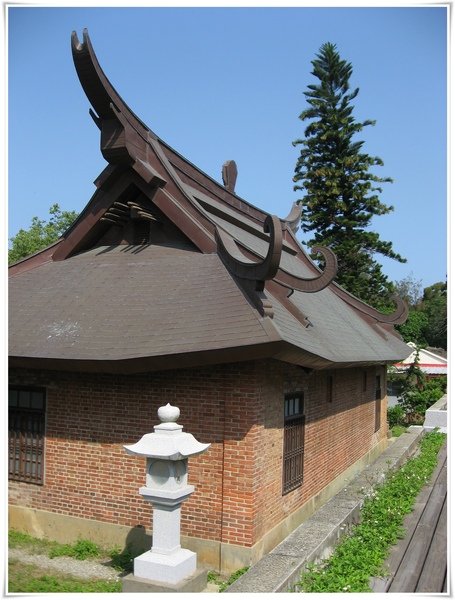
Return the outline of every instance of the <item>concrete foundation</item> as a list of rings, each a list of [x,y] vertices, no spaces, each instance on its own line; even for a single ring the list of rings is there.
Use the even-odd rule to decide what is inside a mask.
[[[122,593],[180,593],[184,592],[191,593],[199,593],[207,587],[207,578],[208,570],[199,569],[195,574],[176,585],[165,585],[159,582],[155,582],[150,580],[142,579],[131,574],[123,578],[122,583]]]

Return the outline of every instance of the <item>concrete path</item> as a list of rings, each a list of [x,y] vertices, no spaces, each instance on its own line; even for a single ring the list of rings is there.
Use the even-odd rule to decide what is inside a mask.
[[[357,522],[362,504],[367,494],[372,491],[375,485],[383,480],[387,472],[400,466],[414,453],[424,432],[423,427],[410,427],[408,431],[393,441],[377,460],[358,475],[337,494],[294,531],[273,550],[265,556],[246,573],[227,589],[226,593],[274,593],[292,591],[305,565],[328,556],[341,536],[351,524]]]

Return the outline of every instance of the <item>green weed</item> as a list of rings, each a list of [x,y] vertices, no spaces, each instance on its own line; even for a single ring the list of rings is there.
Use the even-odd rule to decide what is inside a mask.
[[[249,570],[248,566],[238,569],[238,570],[231,574],[227,580],[222,582],[221,583],[219,587],[219,592],[223,592],[231,585],[240,577]]]
[[[391,546],[404,535],[403,522],[405,515],[412,511],[417,496],[422,487],[430,478],[437,464],[438,453],[447,436],[438,432],[431,432],[422,439],[418,456],[409,460],[397,471],[390,473],[383,484],[376,487],[365,501],[361,511],[359,524],[353,527],[350,534],[336,548],[330,558],[317,565],[308,565],[308,570],[303,573],[299,585],[300,589],[305,592],[370,592],[369,583],[371,577],[382,575],[384,561],[388,555]]]
[[[208,583],[213,583],[218,586],[219,592],[223,592],[238,579],[242,575],[249,570],[248,565],[236,571],[230,575],[227,579],[215,571],[209,571],[207,578]]]
[[[100,549],[94,542],[85,539],[81,539],[72,545],[68,544],[58,544],[49,551],[49,557],[54,558],[60,556],[67,556],[75,558],[79,560],[85,560],[91,558],[95,558],[100,556]]]
[[[391,428],[391,432],[393,437],[398,437],[406,431],[408,429],[404,426],[400,425],[396,425]]]

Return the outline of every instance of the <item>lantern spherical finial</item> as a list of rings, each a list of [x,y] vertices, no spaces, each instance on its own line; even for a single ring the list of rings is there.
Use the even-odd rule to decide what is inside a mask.
[[[177,421],[180,415],[180,411],[178,407],[172,406],[167,402],[167,406],[163,406],[158,409],[158,417],[162,423],[170,422],[171,423]]]

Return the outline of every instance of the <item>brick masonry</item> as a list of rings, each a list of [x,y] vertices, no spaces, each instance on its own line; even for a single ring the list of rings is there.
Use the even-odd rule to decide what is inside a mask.
[[[9,500],[12,504],[121,525],[151,527],[151,508],[137,492],[145,479],[145,460],[126,455],[122,445],[134,443],[157,424],[157,409],[168,402],[180,407],[180,423],[200,441],[212,445],[207,452],[190,460],[189,481],[197,489],[182,509],[182,534],[192,537],[251,547],[276,525],[296,510],[387,436],[385,388],[385,370],[384,366],[307,373],[299,367],[272,360],[266,360],[179,371],[168,371],[130,376],[11,370],[10,384],[39,385],[46,388],[45,485],[10,482]],[[306,420],[305,433],[304,480],[302,487],[282,496],[283,405],[285,392],[304,391]],[[382,393],[380,430],[375,432],[375,378],[380,373]],[[327,383],[329,375],[334,378],[332,401],[328,400]],[[364,392],[364,372],[368,375]]]

